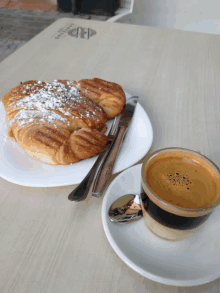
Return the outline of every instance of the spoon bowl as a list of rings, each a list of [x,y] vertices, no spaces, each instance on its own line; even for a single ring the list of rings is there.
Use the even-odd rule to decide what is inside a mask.
[[[141,200],[140,195],[128,194],[125,195],[117,199],[111,206],[109,210],[109,218],[111,222],[119,223],[130,222],[138,220],[143,217],[143,214],[141,206]]]

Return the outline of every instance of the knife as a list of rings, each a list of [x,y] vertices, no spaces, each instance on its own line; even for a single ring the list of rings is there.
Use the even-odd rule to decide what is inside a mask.
[[[96,197],[101,197],[104,193],[109,184],[112,174],[113,167],[123,141],[125,135],[131,122],[136,106],[139,97],[135,96],[130,98],[129,98],[121,114],[121,117],[119,123],[117,135],[105,160],[101,169],[100,168],[98,172],[96,175],[92,190],[92,195]]]
[[[122,114],[118,114],[115,118],[112,125],[108,135],[107,138],[108,140],[102,152],[98,157],[92,168],[80,184],[69,194],[68,199],[71,201],[81,201],[85,200],[87,196],[88,196],[93,183],[97,172],[101,169],[105,159],[107,156],[111,148],[111,146],[116,136],[118,130],[118,126],[121,115]]]

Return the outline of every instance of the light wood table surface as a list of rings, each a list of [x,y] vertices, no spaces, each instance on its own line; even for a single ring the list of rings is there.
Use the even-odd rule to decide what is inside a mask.
[[[22,81],[33,79],[48,81],[60,78],[74,80],[97,77],[119,83],[128,93],[140,96],[140,102],[146,111],[153,125],[154,139],[151,151],[170,146],[184,147],[203,152],[218,165],[220,165],[219,147],[220,143],[220,36],[132,25],[74,19],[60,19],[10,56],[0,64],[0,97]],[[85,202],[75,203],[67,200],[67,196],[74,186],[47,188],[36,188],[19,186],[0,178],[0,293],[93,293],[170,292],[189,293],[220,292],[220,279],[204,285],[193,287],[178,287],[163,285],[147,279],[130,269],[116,254],[111,247],[105,235],[101,220],[102,199],[92,198]],[[88,39],[70,37],[64,31],[79,26],[96,30],[96,34]],[[57,38],[59,29],[64,32]]]

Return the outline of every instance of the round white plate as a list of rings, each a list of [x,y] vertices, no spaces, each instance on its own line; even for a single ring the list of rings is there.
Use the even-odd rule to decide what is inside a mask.
[[[14,140],[7,137],[7,129],[8,127],[4,109],[2,102],[0,102],[0,176],[10,182],[25,186],[38,187],[50,187],[71,185],[81,182],[82,180],[92,167],[97,157],[94,157],[74,164],[57,166],[45,164],[30,157]],[[127,133],[119,155],[115,163],[113,173],[119,172],[127,168],[136,163],[143,158],[150,148],[153,140],[153,132],[151,123],[147,115],[142,106],[138,103],[136,107],[133,119]],[[112,121],[108,121],[108,128],[111,126]],[[132,96],[126,93],[126,99]]]
[[[118,256],[131,268],[143,276],[154,281],[165,284],[179,286],[193,286],[206,283],[216,279],[220,276],[220,208],[216,209],[201,227],[191,236],[185,240],[175,241],[164,240],[158,237],[149,230],[145,223],[143,218],[136,222],[119,224],[113,223],[108,219],[108,211],[113,202],[122,195],[130,193],[136,194],[140,192],[141,176],[141,165],[139,164],[126,170],[116,177],[109,187],[104,198],[102,208],[102,220],[105,233],[112,247]]]

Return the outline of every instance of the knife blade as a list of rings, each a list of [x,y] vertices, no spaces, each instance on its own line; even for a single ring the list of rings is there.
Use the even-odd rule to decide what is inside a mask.
[[[121,114],[120,114],[115,117],[115,118],[112,125],[108,135],[107,138],[107,143],[104,148],[102,152],[98,157],[92,168],[80,184],[69,194],[68,199],[71,201],[81,201],[85,200],[89,193],[91,188],[94,181],[94,179],[97,173],[102,166],[106,157],[107,157],[108,153],[115,138],[118,130],[118,125],[120,120]]]
[[[106,189],[107,188],[112,175],[112,171],[114,166],[115,161],[119,152],[124,138],[132,119],[136,106],[139,97],[135,96],[130,98],[129,98],[121,114],[121,116],[118,127],[118,131],[117,135],[105,160],[102,167],[96,175],[92,190],[92,195],[96,197],[101,197],[104,193]]]

